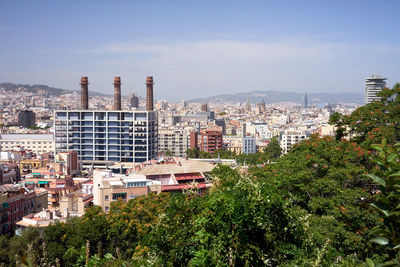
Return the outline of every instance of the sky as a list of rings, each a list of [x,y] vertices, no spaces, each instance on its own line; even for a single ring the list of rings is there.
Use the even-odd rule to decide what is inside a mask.
[[[146,76],[153,76],[155,98],[171,101],[253,91],[326,92],[332,93],[353,92],[364,93],[364,79],[372,74],[379,74],[388,78],[388,87],[399,81],[400,43],[398,12],[400,8],[400,0],[371,1],[345,0],[308,0],[242,1],[228,0],[136,1],[132,0],[38,1],[0,0],[0,82],[9,82],[29,84],[45,84],[53,87],[78,90],[81,76],[89,76],[89,90],[113,94],[113,76],[121,76],[123,95],[134,92],[144,97]]]

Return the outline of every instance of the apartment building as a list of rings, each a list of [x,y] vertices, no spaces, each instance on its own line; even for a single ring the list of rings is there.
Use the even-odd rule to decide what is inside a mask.
[[[203,130],[202,132],[201,130],[200,138],[199,142],[200,142],[199,146],[200,150],[205,151],[211,154],[212,154],[217,150],[222,150],[223,146],[223,136],[222,132],[209,130]]]
[[[293,130],[287,130],[281,133],[280,141],[280,145],[282,149],[282,153],[286,154],[287,153],[288,153],[293,145],[305,140],[306,139],[306,135],[303,131]]]
[[[159,128],[158,135],[158,150],[160,154],[165,153],[170,152],[172,156],[182,157],[186,157],[186,152],[190,147],[190,133],[191,133],[190,129],[177,129],[173,127],[165,127],[163,128]]]
[[[34,213],[39,211],[47,207],[47,190],[40,190],[36,191],[18,184],[19,185],[4,185],[0,186],[0,195],[2,196],[0,202],[3,202],[1,212],[2,215],[1,220],[1,232],[5,233],[15,228],[17,222],[30,213]]]
[[[253,154],[257,152],[256,143],[256,138],[249,136],[245,136],[244,138],[243,136],[242,142],[243,150],[243,154],[249,155],[247,154]]]
[[[54,152],[54,138],[52,134],[0,134],[0,151],[5,151],[12,150],[16,147],[22,147],[26,150],[35,153],[40,154],[45,153]]]
[[[72,150],[77,151],[79,160],[81,161],[84,167],[104,167],[111,162],[131,162],[138,163],[147,161],[157,156],[158,144],[157,140],[158,126],[157,114],[154,110],[153,105],[153,77],[149,75],[146,79],[146,110],[121,110],[121,77],[114,77],[114,98],[112,110],[89,110],[88,77],[81,77],[81,110],[58,110],[54,111],[55,144],[55,153],[63,152]]]
[[[71,150],[77,151],[79,159],[83,162],[84,165],[99,164],[109,161],[119,162],[143,162],[156,157],[158,148],[157,139],[157,114],[153,111],[148,111],[92,110],[65,110],[61,111],[55,111],[55,153],[63,152]]]

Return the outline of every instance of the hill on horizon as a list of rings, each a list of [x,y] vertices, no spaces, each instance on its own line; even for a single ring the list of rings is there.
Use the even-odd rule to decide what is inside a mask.
[[[270,104],[282,102],[286,102],[303,103],[304,93],[274,91],[253,91],[245,93],[230,94],[226,94],[209,97],[201,98],[196,98],[189,101],[194,102],[207,102],[212,103],[235,102],[246,102],[248,97],[251,103],[260,103],[264,98],[265,104]],[[324,103],[348,103],[363,104],[363,94],[359,93],[351,93],[307,93],[308,102],[309,104]]]
[[[18,84],[6,82],[2,82],[4,83],[0,83],[0,89],[3,89],[7,91],[15,93],[22,90],[23,91],[38,94],[40,90],[44,91],[46,95],[51,96],[59,96],[63,94],[66,94],[74,92],[80,92],[80,90],[75,90],[63,89],[52,87],[45,85],[33,84],[35,85],[25,84]],[[89,90],[89,96],[111,96],[106,94],[95,92]]]

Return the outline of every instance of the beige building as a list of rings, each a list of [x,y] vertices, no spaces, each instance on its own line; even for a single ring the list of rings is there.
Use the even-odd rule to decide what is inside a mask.
[[[111,202],[120,199],[127,201],[136,197],[152,193],[161,193],[161,183],[153,180],[149,180],[143,175],[134,174],[129,176],[123,175],[113,175],[112,170],[104,170],[96,169],[93,173],[93,204],[101,207],[106,212],[109,210]]]
[[[233,152],[238,155],[243,153],[243,137],[239,136],[230,136],[224,135],[223,137],[224,143],[226,150]]]
[[[179,129],[168,127],[163,128],[159,127],[158,132],[158,149],[159,153],[166,153],[168,150],[172,156],[182,157],[186,157],[186,152],[190,147],[190,129]]]
[[[319,134],[322,136],[334,136],[335,134],[335,127],[334,125],[326,124],[325,125],[321,125],[319,129]]]
[[[53,135],[49,134],[0,134],[0,151],[6,151],[11,150],[15,147],[24,147],[25,150],[30,150],[35,153],[43,153],[54,152],[54,144]]]
[[[85,212],[85,211],[88,207],[92,206],[93,195],[91,194],[87,194],[81,191],[76,191],[63,196],[60,202],[60,208],[59,206],[60,211],[63,215],[63,217],[78,216],[82,216]]]

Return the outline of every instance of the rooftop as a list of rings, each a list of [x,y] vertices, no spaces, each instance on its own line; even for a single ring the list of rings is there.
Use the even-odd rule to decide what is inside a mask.
[[[384,78],[379,75],[373,74],[369,77],[365,78],[367,80],[374,80],[372,79],[381,80],[385,80],[388,78]]]
[[[53,135],[51,134],[1,134],[0,137],[0,139],[5,140],[19,140],[24,139],[41,140],[53,140]]]
[[[196,161],[188,159],[180,158],[174,158],[174,163],[146,165],[142,170],[138,171],[138,174],[149,175],[175,174],[192,173],[209,172],[216,166],[209,162]]]

